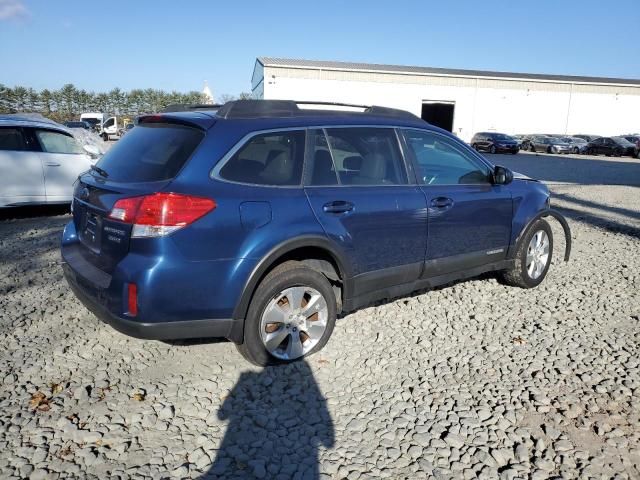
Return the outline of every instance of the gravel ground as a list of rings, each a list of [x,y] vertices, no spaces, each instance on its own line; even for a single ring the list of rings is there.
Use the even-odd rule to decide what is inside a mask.
[[[562,231],[554,227],[556,246],[554,264],[545,282],[534,291],[505,287],[489,276],[363,309],[339,320],[330,342],[322,352],[296,365],[258,369],[245,364],[231,343],[201,341],[168,343],[131,339],[98,322],[68,291],[59,266],[58,240],[67,215],[14,219],[0,222],[0,478],[199,478],[412,478],[640,478],[640,255],[640,196],[636,186],[590,185],[626,178],[628,185],[640,184],[640,164],[601,158],[602,172],[586,159],[575,159],[565,175],[574,179],[551,178],[556,204],[566,209],[573,230],[574,248],[571,263],[561,263]],[[540,157],[521,155],[499,159],[519,163],[519,171],[538,170]],[[616,170],[621,162],[628,171],[621,177]]]

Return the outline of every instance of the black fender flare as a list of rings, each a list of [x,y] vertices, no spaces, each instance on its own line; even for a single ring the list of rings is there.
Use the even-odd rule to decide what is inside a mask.
[[[345,279],[352,276],[349,264],[346,260],[345,256],[338,251],[327,237],[316,235],[306,235],[284,241],[274,247],[265,255],[261,259],[252,271],[243,288],[241,296],[233,312],[233,318],[239,320],[244,320],[248,311],[249,305],[259,281],[276,261],[288,253],[300,248],[311,247],[316,247],[325,250],[332,258],[335,262],[338,268],[340,277],[343,281],[343,285],[346,286]]]
[[[556,210],[552,209],[548,209],[540,212],[530,219],[526,226],[521,231],[516,241],[516,248],[512,250],[511,258],[514,258],[526,233],[534,222],[541,218],[551,216],[559,222],[563,230],[565,238],[565,250],[564,261],[569,262],[572,246],[571,230],[568,223],[564,216]]]

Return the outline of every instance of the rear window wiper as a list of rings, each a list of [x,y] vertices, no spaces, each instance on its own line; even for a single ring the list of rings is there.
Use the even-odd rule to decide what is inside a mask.
[[[100,175],[106,178],[108,177],[108,173],[103,169],[95,165],[91,165],[91,170],[95,171]]]

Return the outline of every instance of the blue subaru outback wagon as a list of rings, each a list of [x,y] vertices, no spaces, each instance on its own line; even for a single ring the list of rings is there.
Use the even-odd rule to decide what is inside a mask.
[[[202,110],[195,108],[140,117],[138,126],[119,141],[90,171],[81,175],[74,186],[73,219],[64,230],[61,246],[65,276],[76,295],[95,315],[125,334],[146,339],[174,339],[194,337],[225,337],[233,341],[247,361],[262,365],[296,360],[322,349],[331,335],[338,314],[381,300],[496,270],[507,284],[530,289],[542,282],[550,266],[553,250],[553,233],[543,217],[554,216],[563,225],[566,243],[565,261],[570,255],[570,229],[562,216],[550,208],[549,191],[543,184],[492,164],[449,133],[428,124],[407,112],[377,106],[350,111],[284,101],[244,100]]]

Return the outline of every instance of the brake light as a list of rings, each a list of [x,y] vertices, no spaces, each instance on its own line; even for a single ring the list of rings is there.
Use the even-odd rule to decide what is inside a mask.
[[[109,218],[133,225],[132,237],[154,237],[163,236],[190,224],[216,208],[216,203],[212,199],[174,193],[155,193],[150,195],[121,199],[117,201],[109,214]]]

